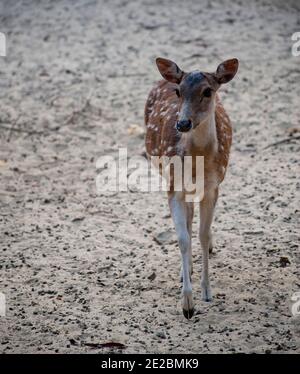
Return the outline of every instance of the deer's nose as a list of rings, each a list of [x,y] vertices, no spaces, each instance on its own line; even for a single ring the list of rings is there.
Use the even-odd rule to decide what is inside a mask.
[[[187,132],[192,129],[192,124],[191,120],[181,120],[176,123],[176,129],[180,132]]]

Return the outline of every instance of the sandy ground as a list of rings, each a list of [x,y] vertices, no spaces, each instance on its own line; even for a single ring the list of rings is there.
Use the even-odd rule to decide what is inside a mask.
[[[290,128],[299,128],[300,58],[291,55],[291,34],[300,30],[300,7],[298,1],[203,1],[65,1],[2,1],[0,17],[1,31],[7,34],[7,58],[0,57],[1,98],[0,103],[0,204],[0,275],[0,289],[7,297],[7,317],[0,317],[0,351],[7,353],[78,353],[82,352],[97,353],[117,351],[90,347],[87,343],[117,342],[126,345],[122,352],[137,353],[300,352],[300,317],[293,317],[291,311],[291,295],[300,291],[299,266],[299,139],[264,149],[268,145],[289,137]],[[180,255],[168,210],[166,196],[162,193],[123,193],[107,198],[96,192],[96,160],[103,155],[116,155],[119,147],[128,147],[129,156],[139,153],[143,145],[143,136],[131,130],[133,124],[143,127],[143,110],[146,97],[152,85],[160,77],[153,62],[156,56],[172,57],[184,70],[201,69],[212,72],[223,59],[236,57],[240,59],[240,70],[237,77],[222,90],[221,97],[234,125],[234,139],[229,170],[222,186],[214,223],[216,250],[211,259],[211,281],[214,299],[210,304],[202,302],[200,296],[201,251],[197,234],[198,214],[194,224],[194,293],[197,313],[190,322],[183,318],[180,305]],[[161,245],[153,239],[168,230],[172,231],[169,239]]]

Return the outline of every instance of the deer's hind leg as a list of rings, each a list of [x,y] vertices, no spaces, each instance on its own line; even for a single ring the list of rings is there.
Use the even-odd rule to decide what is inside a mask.
[[[212,231],[210,226],[209,233],[209,242],[208,246],[209,250],[209,254],[213,253],[214,243],[214,241]],[[213,201],[213,212],[215,207],[218,197],[219,191],[217,187],[213,193],[211,194],[215,195],[212,197]]]
[[[194,306],[192,294],[192,287],[190,274],[192,261],[191,256],[191,238],[189,230],[189,217],[191,213],[187,207],[184,193],[178,192],[169,193],[169,204],[171,213],[174,223],[180,249],[181,253],[182,265],[182,275],[183,279],[182,294],[182,303],[183,313],[186,318],[189,319],[193,316],[194,310]]]
[[[215,205],[218,197],[218,188],[212,188],[209,190],[205,191],[204,197],[200,204],[200,228],[199,235],[203,253],[202,260],[202,277],[201,281],[202,295],[202,299],[205,301],[211,301],[212,298],[209,277],[209,253],[211,250],[212,243],[211,224],[212,223]]]

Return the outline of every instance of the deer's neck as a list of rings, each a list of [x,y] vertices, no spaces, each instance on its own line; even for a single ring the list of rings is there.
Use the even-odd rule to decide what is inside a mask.
[[[193,130],[188,133],[183,135],[181,139],[181,147],[185,154],[190,154],[190,155],[194,153],[199,154],[208,152],[213,154],[217,152],[218,146],[216,127],[215,118],[215,104],[213,104],[210,113],[206,119],[206,120],[201,123]]]

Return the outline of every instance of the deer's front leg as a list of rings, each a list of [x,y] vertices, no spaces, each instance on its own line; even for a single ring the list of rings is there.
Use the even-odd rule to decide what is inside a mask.
[[[184,194],[178,192],[169,194],[169,204],[171,213],[174,223],[176,232],[178,237],[178,241],[181,253],[182,263],[182,275],[183,279],[182,296],[182,303],[183,313],[186,318],[189,319],[193,316],[194,311],[194,307],[192,293],[192,288],[190,275],[191,261],[191,238],[189,233],[188,222],[188,212],[184,196]]]
[[[200,240],[203,252],[202,265],[202,277],[201,281],[202,295],[202,299],[205,301],[211,301],[212,299],[209,277],[209,253],[211,249],[212,245],[211,225],[215,206],[218,196],[218,188],[213,188],[205,192],[204,197],[200,204],[200,233],[199,231]]]

